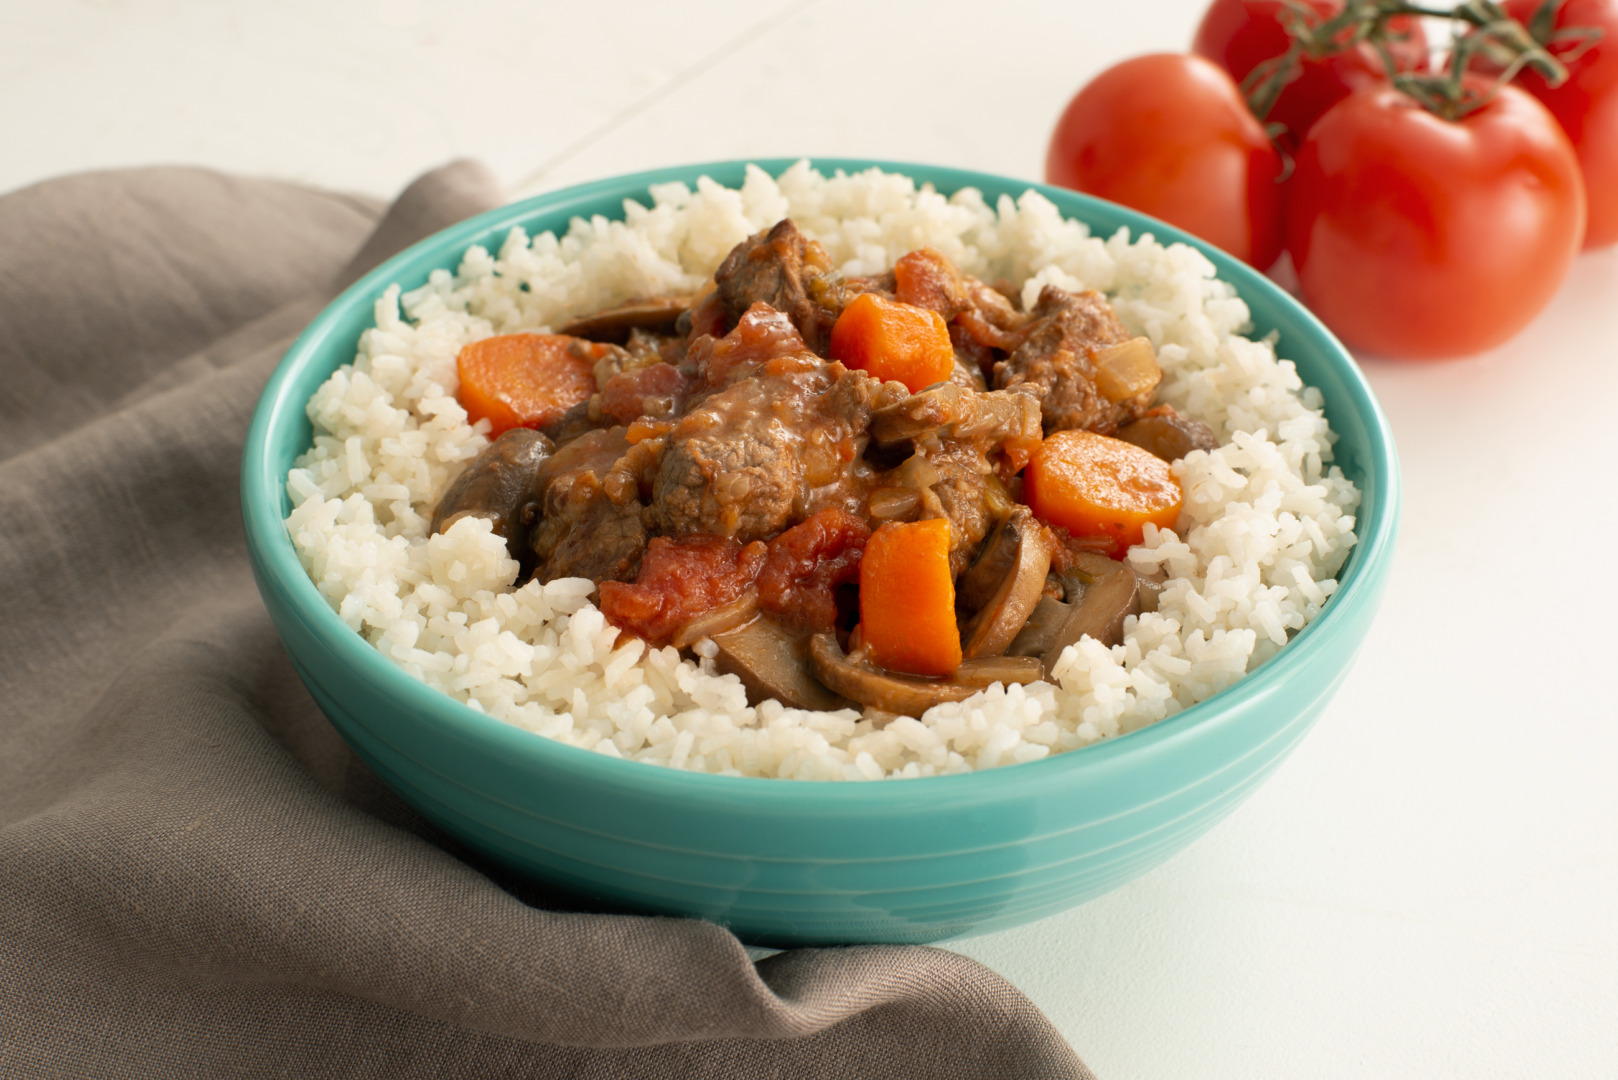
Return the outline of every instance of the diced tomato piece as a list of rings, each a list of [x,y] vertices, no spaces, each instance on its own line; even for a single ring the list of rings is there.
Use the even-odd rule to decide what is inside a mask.
[[[788,316],[760,302],[749,308],[731,332],[723,337],[698,338],[687,353],[687,361],[695,366],[709,387],[721,387],[751,374],[771,360],[787,355],[812,355],[799,332]]]
[[[837,616],[836,589],[841,585],[858,580],[860,559],[871,531],[864,521],[840,508],[826,508],[770,540],[767,559],[758,579],[760,606],[794,629],[820,632],[833,630]]]
[[[603,580],[599,586],[600,608],[611,623],[655,645],[667,644],[678,630],[695,617],[737,599],[753,583],[765,561],[768,547],[760,540],[744,547],[728,537],[709,534],[691,534],[682,536],[653,538],[644,554],[635,584]]]
[[[696,381],[671,364],[655,363],[619,373],[610,378],[603,389],[602,410],[620,424],[629,424],[643,416],[659,417],[676,415],[682,411],[684,403],[696,386]]]

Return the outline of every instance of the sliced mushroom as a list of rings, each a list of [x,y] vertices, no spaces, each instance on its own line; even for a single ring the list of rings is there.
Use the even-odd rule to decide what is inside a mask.
[[[1048,595],[1042,595],[1032,612],[1007,649],[1007,656],[1039,658],[1049,653],[1060,635],[1074,606]]]
[[[706,637],[711,638],[749,623],[757,616],[759,608],[759,595],[756,588],[750,586],[734,600],[702,613],[691,619],[676,631],[670,642],[677,648],[683,649]]]
[[[815,678],[806,661],[806,645],[802,638],[766,617],[760,617],[741,627],[712,635],[718,650],[716,663],[720,671],[738,675],[746,689],[749,703],[755,706],[773,698],[787,707],[825,711],[849,707],[850,702],[834,693]]]
[[[1175,461],[1198,449],[1211,450],[1218,446],[1218,439],[1207,425],[1169,410],[1165,412],[1147,416],[1121,427],[1117,432],[1117,437],[1145,449],[1165,461]]]
[[[595,395],[598,405],[594,418],[591,413],[591,401],[582,402],[572,407],[555,419],[542,427],[542,433],[551,438],[556,446],[561,446],[592,430],[599,428],[605,423],[611,423],[610,418],[603,420],[599,407],[599,395]]]
[[[1031,614],[1008,648],[1007,656],[1042,657],[1052,666],[1064,647],[1087,632],[1109,646],[1121,641],[1123,620],[1127,615],[1155,611],[1165,583],[1163,571],[1149,576],[1133,570],[1137,588],[1135,604],[1121,603],[1104,619],[1103,606],[1109,599],[1107,590],[1091,596],[1096,587],[1118,573],[1116,567],[1129,567],[1101,556],[1083,555],[1087,567],[1082,572],[1073,567],[1061,578],[1054,574],[1048,577],[1045,590]],[[1067,629],[1069,620],[1076,617],[1087,598],[1093,609],[1079,617],[1081,621],[1075,624],[1079,635],[1069,636]],[[1119,598],[1128,591],[1123,581],[1110,587]],[[1099,634],[1092,630],[1092,626],[1100,626]],[[1065,593],[1066,601],[1057,598]]]
[[[999,656],[1006,651],[1040,601],[1057,542],[1053,534],[1035,519],[1027,508],[1019,506],[1000,528],[997,538],[999,548],[1012,547],[1012,556],[994,591],[965,630],[962,656],[967,659]]]
[[[1160,569],[1151,575],[1142,574],[1137,570],[1140,612],[1157,612],[1159,600],[1166,584],[1166,574]]]
[[[989,601],[1007,576],[1015,570],[1019,554],[1022,525],[1028,515],[1025,507],[1023,515],[1014,512],[995,526],[986,539],[976,559],[956,583],[956,599],[967,612],[980,611]]]
[[[959,679],[935,680],[889,672],[844,654],[834,635],[824,633],[812,636],[809,645],[810,663],[816,677],[830,689],[858,703],[886,712],[918,717],[929,708],[942,703],[963,700],[981,691],[989,682],[967,682]],[[1006,663],[993,669],[997,673],[990,681],[1032,682],[1040,678],[1040,672],[1027,664]]]
[[[1004,655],[965,660],[957,670],[953,680],[981,690],[997,682],[1007,685],[1014,683],[1028,684],[1044,678],[1045,672],[1043,663],[1036,657]]]
[[[1053,668],[1065,648],[1087,635],[1110,647],[1121,641],[1123,624],[1127,616],[1140,612],[1139,576],[1126,564],[1092,552],[1072,552],[1074,562],[1070,581],[1068,615],[1043,657],[1047,669]],[[1082,593],[1074,603],[1074,593]]]
[[[524,427],[508,430],[484,448],[447,488],[434,509],[430,531],[440,534],[463,516],[478,516],[490,519],[496,533],[504,539],[513,558],[531,568],[532,559],[526,539],[539,513],[542,490],[539,480],[540,469],[551,453],[554,445],[546,436]]]
[[[663,333],[673,333],[681,315],[691,306],[692,297],[653,297],[634,301],[578,318],[559,328],[558,333],[591,340],[622,345],[627,341],[632,330],[639,329]]]

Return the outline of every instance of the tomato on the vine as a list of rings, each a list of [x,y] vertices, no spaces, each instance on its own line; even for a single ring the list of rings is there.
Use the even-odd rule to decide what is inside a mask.
[[[1391,86],[1359,89],[1323,115],[1300,147],[1286,207],[1286,237],[1304,298],[1325,323],[1351,344],[1385,356],[1436,358],[1473,353],[1501,343],[1526,325],[1557,290],[1579,249],[1585,226],[1585,195],[1574,150],[1552,116],[1528,94],[1508,85],[1490,94],[1490,84],[1481,80],[1471,85],[1483,102],[1456,120],[1441,118]]]
[[[1176,225],[1263,270],[1273,263],[1280,251],[1280,157],[1229,76],[1211,61],[1189,55],[1157,54],[1129,59],[1106,70],[1079,91],[1059,119],[1048,149],[1044,176],[1049,182],[1116,201]]]
[[[1215,0],[1206,11],[1193,40],[1192,51],[1221,65],[1239,85],[1262,63],[1280,58],[1290,46],[1286,17],[1312,17],[1317,24],[1341,12],[1344,0]],[[1296,76],[1284,86],[1264,121],[1284,125],[1283,144],[1295,148],[1321,114],[1356,88],[1388,81],[1384,62],[1371,45],[1363,42],[1328,56],[1300,56]],[[1418,18],[1400,15],[1389,20],[1387,48],[1399,71],[1425,70],[1427,63],[1427,40]]]
[[[1568,67],[1568,79],[1559,86],[1551,87],[1543,75],[1530,69],[1520,73],[1514,81],[1542,102],[1558,120],[1575,148],[1584,177],[1590,207],[1584,247],[1595,248],[1618,242],[1618,0],[1569,0],[1556,9],[1553,26],[1557,29],[1579,27],[1602,31],[1594,41],[1553,43],[1548,50]],[[1504,0],[1505,13],[1528,26],[1544,0]]]

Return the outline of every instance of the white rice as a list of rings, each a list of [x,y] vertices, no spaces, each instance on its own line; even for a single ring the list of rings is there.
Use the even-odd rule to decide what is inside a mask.
[[[575,219],[565,235],[510,233],[497,255],[473,246],[454,275],[440,270],[418,291],[386,290],[354,358],[317,391],[308,405],[316,439],[287,475],[293,510],[285,523],[311,579],[345,622],[411,675],[485,713],[536,734],[615,757],[718,773],[805,779],[872,779],[953,773],[1042,758],[1151,724],[1221,691],[1272,655],[1322,610],[1352,545],[1359,492],[1330,462],[1333,439],[1319,396],[1268,343],[1243,337],[1248,309],[1198,251],[1120,232],[1102,241],[1034,192],[990,206],[975,189],[947,197],[893,173],[822,176],[802,161],[775,180],[753,168],[738,191],[707,181],[653,187],[649,206],[626,200],[624,222]],[[1019,282],[1029,304],[1045,283],[1106,291],[1126,327],[1153,340],[1166,375],[1158,398],[1211,426],[1223,445],[1174,465],[1186,500],[1178,531],[1152,529],[1127,558],[1142,572],[1164,567],[1170,578],[1156,612],[1127,620],[1125,643],[1109,649],[1087,637],[1064,654],[1046,683],[990,689],[964,702],[935,707],[919,720],[748,706],[742,684],[712,668],[712,642],[699,643],[697,663],[618,634],[590,601],[593,585],[580,578],[514,587],[517,565],[485,520],[462,519],[443,535],[428,536],[432,505],[449,480],[488,441],[456,402],[455,356],[465,343],[494,334],[548,329],[575,315],[645,294],[693,292],[737,241],[789,215],[849,274],[877,273],[905,252],[930,244],[978,278]]]

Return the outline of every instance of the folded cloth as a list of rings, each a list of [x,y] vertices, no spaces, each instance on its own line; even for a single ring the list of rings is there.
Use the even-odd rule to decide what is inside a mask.
[[[63,177],[0,197],[0,1008],[0,1076],[33,1077],[827,1077],[1090,1077],[1089,1072],[1031,1002],[991,971],[948,951],[903,946],[794,950],[756,961],[727,930],[698,921],[582,913],[479,862],[404,807],[347,749],[294,676],[252,583],[240,522],[237,469],[251,408],[280,355],[337,288],[412,241],[500,200],[483,168],[460,162],[422,177],[393,204],[180,167]]]

